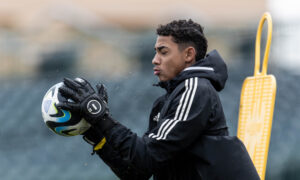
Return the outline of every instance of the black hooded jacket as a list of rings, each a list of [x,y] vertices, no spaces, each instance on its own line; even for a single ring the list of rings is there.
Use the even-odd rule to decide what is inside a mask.
[[[158,98],[154,103],[150,116],[148,129],[143,137],[139,137],[129,129],[119,124],[116,125],[104,134],[106,138],[107,142],[97,153],[111,168],[121,179],[139,180],[148,179],[153,175],[154,180],[198,180],[225,179],[236,180],[244,179],[255,180],[259,178],[255,168],[242,142],[236,137],[228,136],[227,126],[222,107],[217,91],[221,91],[224,87],[227,79],[227,69],[224,62],[216,50],[208,54],[205,58],[198,61],[192,66],[185,69],[177,76],[173,79],[169,81],[159,83],[160,86],[166,89],[166,94]]]

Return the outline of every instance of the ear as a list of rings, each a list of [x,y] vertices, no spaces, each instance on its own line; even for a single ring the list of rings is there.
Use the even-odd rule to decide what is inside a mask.
[[[194,47],[190,46],[186,48],[185,51],[185,55],[184,59],[185,57],[185,62],[188,63],[193,63],[196,59],[196,51]]]

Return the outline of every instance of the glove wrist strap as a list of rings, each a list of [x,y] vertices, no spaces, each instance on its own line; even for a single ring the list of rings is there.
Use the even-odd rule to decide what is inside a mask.
[[[97,150],[103,149],[101,148],[105,145],[106,141],[106,139],[104,136],[101,141],[96,145],[95,145],[93,149],[95,151],[99,151]]]
[[[109,115],[105,115],[96,125],[97,127],[95,128],[99,128],[104,135],[108,130],[112,129],[116,124],[117,126],[117,122],[110,117]]]

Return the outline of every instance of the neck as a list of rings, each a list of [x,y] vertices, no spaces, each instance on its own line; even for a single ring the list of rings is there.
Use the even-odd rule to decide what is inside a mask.
[[[187,68],[195,64],[196,63],[195,59],[189,62],[186,62],[185,66],[183,70],[186,68]]]

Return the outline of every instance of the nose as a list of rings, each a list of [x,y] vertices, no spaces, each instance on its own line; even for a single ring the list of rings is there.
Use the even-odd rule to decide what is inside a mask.
[[[152,60],[152,64],[154,65],[158,65],[160,62],[160,60],[158,56],[157,55],[156,53]]]

